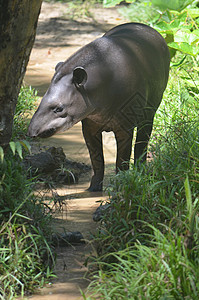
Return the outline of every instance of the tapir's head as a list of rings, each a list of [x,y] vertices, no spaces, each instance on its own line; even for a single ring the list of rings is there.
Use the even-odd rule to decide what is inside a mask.
[[[28,129],[28,135],[32,137],[49,137],[57,132],[66,130],[70,128],[75,124],[84,118],[92,111],[92,107],[85,98],[86,93],[84,87],[87,80],[87,74],[85,69],[81,67],[76,67],[70,72],[64,72],[65,67],[64,66],[65,63],[60,63],[55,67],[56,72],[47,91],[42,100],[37,110],[33,116]]]

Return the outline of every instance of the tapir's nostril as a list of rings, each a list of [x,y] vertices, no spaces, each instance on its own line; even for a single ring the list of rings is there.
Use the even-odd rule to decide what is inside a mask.
[[[32,130],[28,129],[27,136],[33,138],[37,137],[37,136]]]

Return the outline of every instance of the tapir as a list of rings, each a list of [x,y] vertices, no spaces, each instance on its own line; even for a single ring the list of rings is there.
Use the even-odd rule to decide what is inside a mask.
[[[84,139],[89,150],[93,171],[89,191],[101,191],[103,187],[104,167],[102,136],[103,131],[114,131],[117,147],[116,170],[128,170],[132,147],[133,131],[137,126],[137,133],[134,151],[134,162],[146,161],[146,151],[151,133],[155,113],[160,104],[168,80],[170,60],[169,50],[163,37],[154,29],[146,25],[138,23],[127,23],[115,27],[107,32],[103,36],[84,46],[65,61],[57,64],[51,83],[30,123],[28,131],[28,136],[46,138],[58,132],[67,130],[81,120]]]

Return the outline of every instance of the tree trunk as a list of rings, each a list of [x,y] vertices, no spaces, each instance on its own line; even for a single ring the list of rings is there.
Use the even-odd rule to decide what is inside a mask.
[[[42,0],[0,0],[0,145],[5,146],[8,144],[11,138],[12,132],[13,119],[18,96],[23,78],[25,74],[26,68],[34,41],[36,33],[37,23],[40,11]]]

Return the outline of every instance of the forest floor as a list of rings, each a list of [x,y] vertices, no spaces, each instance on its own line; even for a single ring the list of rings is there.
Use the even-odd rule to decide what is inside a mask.
[[[91,16],[87,17],[81,15],[81,9],[75,10],[74,6],[69,6],[69,3],[51,2],[43,2],[41,13],[39,19],[36,40],[31,55],[24,81],[25,85],[30,85],[38,91],[38,95],[42,97],[46,91],[49,85],[54,72],[54,68],[59,61],[64,61],[77,50],[86,44],[99,37],[111,28],[125,22],[119,14],[116,8],[104,9],[100,6],[96,6],[90,9]],[[103,193],[92,193],[85,191],[89,186],[91,174],[87,173],[82,176],[77,184],[57,188],[56,191],[62,198],[66,204],[61,212],[57,213],[54,222],[55,227],[57,231],[80,231],[87,242],[84,244],[79,244],[72,246],[56,248],[57,255],[57,259],[55,271],[57,277],[49,284],[44,288],[37,290],[36,293],[28,298],[36,300],[60,300],[64,299],[71,300],[83,299],[79,289],[85,291],[89,283],[89,277],[86,275],[88,270],[84,263],[86,258],[93,253],[94,249],[90,245],[89,241],[92,232],[96,230],[97,224],[93,222],[92,217],[93,213],[99,205],[99,201],[107,199],[107,194],[105,190]],[[41,140],[40,147],[62,147],[66,155],[66,157],[75,161],[90,164],[89,155],[81,131],[81,124],[77,124],[67,132],[58,134],[48,139]],[[105,188],[108,184],[110,176],[114,174],[115,152],[115,141],[112,133],[107,133],[103,137],[106,168],[105,183]]]

